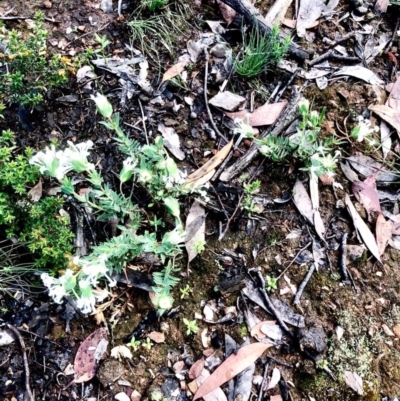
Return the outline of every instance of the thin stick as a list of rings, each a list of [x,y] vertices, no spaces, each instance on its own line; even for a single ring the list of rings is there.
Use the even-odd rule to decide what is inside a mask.
[[[14,334],[17,338],[20,344],[22,352],[23,357],[23,361],[25,373],[25,384],[26,394],[28,398],[28,401],[34,401],[34,399],[30,386],[30,374],[28,361],[26,353],[26,349],[24,341],[17,328],[10,324],[7,324],[7,326]]]
[[[273,315],[274,315],[278,322],[284,330],[288,335],[293,336],[288,327],[283,320],[277,311],[265,289],[265,281],[260,271],[258,269],[257,274],[257,275],[261,283],[261,288],[260,286],[259,290],[264,297],[266,303],[268,308]]]
[[[264,385],[267,375],[269,367],[269,363],[267,358],[267,361],[265,365],[264,372],[258,396],[257,401],[261,401],[264,391],[263,389]]]
[[[209,57],[206,46],[204,49],[205,59],[205,67],[204,88],[204,98],[207,111],[210,122],[215,132],[228,143],[229,142],[225,136],[220,132],[215,123],[212,116],[208,101],[207,90],[208,69],[208,65]]]
[[[300,68],[297,68],[293,73],[286,84],[278,94],[275,99],[274,101],[277,102],[279,101],[283,94],[290,85],[294,79],[300,71]]]
[[[284,270],[277,278],[278,281],[286,272],[291,266],[299,255],[302,252],[309,247],[312,243],[313,242],[309,242],[305,247],[301,248],[289,264]]]
[[[341,251],[340,264],[341,270],[343,274],[344,279],[348,282],[349,280],[348,270],[346,265],[347,247],[347,241],[348,235],[349,234],[345,233],[342,235],[341,242]]]
[[[391,47],[394,40],[396,36],[399,25],[400,19],[400,17],[398,17],[396,23],[396,25],[391,38],[387,45],[386,46],[386,51],[389,51],[390,47]]]
[[[339,44],[355,36],[356,32],[354,31],[346,35],[345,35],[334,41],[329,41],[328,46],[329,49],[333,48]]]
[[[145,133],[146,141],[147,145],[149,145],[148,135],[147,132],[145,120],[145,117],[142,105],[140,99],[138,99],[138,101],[140,108],[142,116],[143,128]]]
[[[294,305],[298,304],[300,301],[301,296],[304,290],[310,279],[316,268],[316,264],[314,262],[313,264],[304,278],[302,282],[298,288],[298,290],[295,296],[295,298],[293,302]]]

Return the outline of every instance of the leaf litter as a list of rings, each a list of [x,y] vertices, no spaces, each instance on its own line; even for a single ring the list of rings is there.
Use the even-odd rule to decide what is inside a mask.
[[[376,245],[379,255],[383,255],[384,248],[388,242],[392,243],[397,241],[396,237],[400,232],[396,224],[398,213],[394,210],[391,218],[386,212],[387,203],[380,205],[379,202],[383,196],[391,197],[395,200],[397,199],[395,195],[382,195],[382,191],[378,190],[373,182],[369,181],[370,178],[375,177],[377,186],[393,184],[397,179],[395,174],[381,164],[376,164],[373,158],[362,155],[363,157],[356,156],[356,159],[349,159],[346,168],[351,169],[350,165],[354,168],[352,178],[354,194],[367,211],[368,215],[376,215]],[[168,109],[169,105],[164,96],[157,94],[149,103],[150,107],[145,106],[145,121],[155,127],[161,127],[160,131],[164,136],[166,145],[171,153],[171,156],[178,160],[186,159],[185,155],[182,151],[180,143],[184,144],[186,155],[189,160],[185,160],[185,168],[189,165],[191,169],[201,166],[203,161],[202,158],[197,158],[197,154],[201,153],[202,148],[199,144],[200,141],[193,140],[192,133],[189,129],[183,130],[179,125],[174,129],[168,129],[166,122],[162,121],[165,110],[169,113],[175,113],[174,118],[179,114],[179,109],[175,104],[174,108]],[[370,69],[363,68],[347,66],[339,68],[336,76],[334,72],[336,67],[332,67],[328,62],[322,63],[318,66],[312,67],[309,71],[299,74],[300,77],[304,76],[311,80],[328,77],[324,84],[331,85],[331,78],[337,79],[340,76],[351,76],[378,85],[382,85],[382,73],[373,68],[373,64],[378,52],[386,46],[387,40],[383,38],[378,38],[376,33],[374,33],[375,37],[371,34],[368,40],[364,42],[363,56],[370,65]],[[141,67],[138,76],[135,64],[125,61],[119,61],[113,57],[106,57],[103,62],[98,64],[96,68],[101,68],[106,67],[109,59],[108,71],[113,73],[121,79],[120,83],[126,91],[127,95],[127,99],[131,99],[135,92],[139,90],[144,94],[151,97],[154,90],[155,90],[147,79],[147,73],[151,75],[153,66],[149,68]],[[303,185],[304,190],[301,196],[296,196],[297,188],[301,194],[302,188],[295,186],[293,197],[299,212],[307,218],[321,238],[325,236],[325,231],[331,231],[327,220],[325,228],[319,212],[319,208],[323,209],[324,194],[318,192],[318,181],[314,180],[311,184],[310,191],[311,197],[308,196],[307,191]],[[297,28],[301,34],[312,40],[313,27],[324,21],[324,15],[333,11],[337,4],[333,1],[326,5],[322,5],[317,2],[311,5],[309,1],[300,1],[300,12],[307,11],[307,15],[303,14],[298,15]],[[239,149],[230,142],[227,148],[223,148],[199,169],[187,180],[194,185],[202,185],[210,181],[214,175],[217,167],[224,161],[228,154],[235,152],[236,157],[247,150],[242,148]],[[254,112],[250,114],[250,125],[263,127],[275,123],[278,119],[283,108],[279,110],[277,105],[287,102],[285,100],[278,103],[263,104],[264,106],[255,107]],[[189,234],[186,238],[186,242],[194,239],[199,231],[205,232],[205,209],[208,204],[195,201],[192,207],[197,203],[203,209],[198,214],[194,214],[192,222],[188,222],[191,211],[190,210],[186,224],[186,230]],[[373,105],[370,110],[389,124],[396,128],[397,110],[395,85],[392,89],[393,95],[389,95],[389,102],[386,106],[395,110],[395,112]],[[306,325],[304,317],[293,312],[287,305],[286,301],[282,302],[274,296],[270,296],[271,301],[275,309],[288,320],[296,325]],[[291,216],[291,224],[287,225],[287,221],[281,224],[286,241],[298,241],[301,246],[305,231],[301,225],[296,226]],[[180,61],[166,71],[161,79],[167,89],[165,93],[172,88],[167,83],[186,71],[187,62]],[[258,333],[269,336],[273,340],[279,340],[282,336],[284,332],[279,324],[265,324],[265,322],[261,322]],[[202,39],[187,46],[192,63],[201,62],[200,57],[201,51],[213,41],[215,41],[215,34],[208,44],[208,41],[201,42]],[[253,368],[254,362],[246,368],[242,370],[237,377],[238,379],[241,374],[246,380],[247,387],[233,393],[242,398],[247,399],[247,395],[251,389],[250,382],[254,372]],[[229,108],[237,109],[243,106],[245,109],[230,115],[230,117],[247,119],[249,109],[253,110],[252,105],[247,98],[242,103],[238,102],[233,106],[229,104]],[[358,393],[362,392],[363,385],[362,381],[358,380],[356,373],[348,371],[343,376],[346,383]],[[230,15],[225,13],[224,17],[229,21],[228,25],[234,24],[234,20],[237,12],[230,9],[223,2],[219,2],[222,12],[228,11]],[[268,372],[266,382],[264,386],[268,388],[269,384],[266,383],[276,382],[279,372],[278,368],[273,368]],[[214,24],[209,24],[216,35],[224,35],[227,31],[221,25],[220,21],[210,21]],[[312,257],[309,262],[318,264],[318,261],[322,261],[322,247],[316,252],[315,240],[314,239]],[[216,187],[221,197],[225,200],[225,191],[229,191],[233,199],[236,182],[230,182],[228,188],[223,189]],[[209,395],[214,392],[213,399],[223,400],[227,399],[223,391],[218,387],[211,391]],[[265,306],[265,298],[263,294],[263,290],[256,291],[246,288],[243,292],[255,292],[258,294],[254,298]],[[195,85],[201,75],[197,70],[197,66],[190,66],[187,70],[194,69],[191,74],[193,79],[191,82]],[[190,111],[196,114],[198,105],[196,103],[196,92],[192,91],[191,96],[194,100],[190,106]],[[95,359],[97,359],[104,348],[104,337],[96,348]],[[364,229],[360,224],[361,217],[355,219],[353,215],[354,224],[359,232]],[[287,252],[291,252],[293,248],[285,247],[279,250],[282,256]],[[160,337],[160,333],[153,331],[147,336],[155,339]],[[140,270],[143,269],[143,261],[136,266],[131,265],[131,268]],[[81,70],[81,74],[85,73],[85,78],[79,77],[80,80],[88,79],[89,80],[96,77],[88,75]],[[90,377],[93,373],[80,373],[80,378]],[[199,371],[203,370],[201,364],[203,363],[202,358],[196,367]],[[263,253],[262,246],[260,250],[253,259],[259,258]],[[204,369],[204,374],[205,378],[213,376],[215,372],[210,374]],[[223,101],[218,103],[221,108],[227,107],[224,103],[225,98],[222,96]],[[360,19],[360,25],[365,25],[366,32],[371,32],[364,22]],[[223,213],[222,206],[217,204],[212,206],[219,208],[219,213]],[[157,104],[152,101],[160,96],[161,102]],[[235,268],[239,269],[239,262],[234,259]],[[256,223],[262,225],[257,217],[252,216]],[[128,309],[132,307],[129,298],[126,305]],[[352,210],[347,199],[346,197],[346,203],[352,214]],[[272,395],[270,399],[276,399],[281,396],[276,395]],[[372,245],[371,251],[373,255],[376,250]],[[210,355],[214,350],[204,350]],[[288,257],[295,257],[295,254],[288,253]],[[292,236],[286,234],[291,232],[296,233]],[[210,226],[209,222],[207,222],[207,232]],[[292,294],[286,293],[285,299]],[[335,50],[339,51],[339,46],[335,46]],[[386,157],[390,157],[390,153],[386,152]],[[224,204],[229,213],[229,206]],[[192,155],[194,155],[195,162],[193,164]],[[281,14],[278,19],[273,20],[283,19]],[[294,69],[299,67],[294,63]],[[253,234],[247,234],[250,239]],[[244,264],[250,264],[247,259]],[[291,292],[296,291],[296,285]],[[168,343],[168,334],[165,339]],[[164,91],[164,86],[159,88]],[[242,213],[239,218],[244,218]],[[311,303],[314,302],[310,295]],[[228,348],[227,341],[224,345]],[[145,61],[139,61],[138,65]],[[257,105],[264,102],[256,102]],[[155,107],[161,109],[155,111]],[[389,136],[387,130],[385,136]],[[239,91],[235,93],[244,94]],[[210,372],[214,371],[212,366]],[[286,281],[287,276],[283,275]],[[339,37],[335,35],[335,40]],[[90,90],[88,86],[85,90]],[[356,107],[358,113],[360,109]],[[157,114],[159,110],[162,114]],[[391,145],[387,145],[389,150]],[[216,313],[221,313],[219,309]],[[237,348],[237,344],[232,347]],[[370,217],[373,223],[373,217]],[[248,298],[246,306],[248,307]],[[345,46],[341,47],[346,50]],[[240,242],[239,236],[237,241]],[[267,230],[271,230],[269,226]],[[272,313],[270,309],[268,313]],[[97,366],[93,369],[97,370]],[[363,18],[359,16],[356,18]],[[211,89],[210,94],[213,93]]]

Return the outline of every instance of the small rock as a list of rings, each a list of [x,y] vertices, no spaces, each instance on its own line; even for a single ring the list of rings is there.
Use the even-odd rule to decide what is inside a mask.
[[[368,8],[364,6],[360,6],[362,7],[358,7],[355,11],[360,15],[364,15],[368,12]]]
[[[113,397],[118,401],[131,401],[127,394],[123,392],[121,392],[117,394]]]
[[[195,112],[191,112],[190,114],[190,118],[192,119],[196,119],[197,118],[197,114]]]
[[[50,1],[46,0],[43,4],[45,8],[50,9],[52,8],[52,3]]]
[[[221,44],[217,44],[210,50],[210,54],[218,58],[223,58],[227,57],[227,56],[230,51],[230,49],[224,44],[223,44],[219,43]]]
[[[137,390],[134,390],[131,395],[131,401],[140,401],[142,396],[141,395]]]
[[[393,336],[391,337],[395,336],[394,332],[385,324],[384,325],[383,323],[382,328],[384,332],[387,336]]]
[[[400,338],[400,324],[396,324],[392,329],[392,330],[396,337]]]
[[[77,27],[78,31],[83,32],[86,30],[86,26],[82,25]]]

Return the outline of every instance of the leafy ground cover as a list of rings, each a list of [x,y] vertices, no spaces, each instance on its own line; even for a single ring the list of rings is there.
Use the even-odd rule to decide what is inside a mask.
[[[0,3],[0,97],[1,101],[0,140],[0,304],[1,308],[0,355],[0,396],[7,400],[63,399],[174,400],[178,398],[296,400],[379,400],[399,396],[400,375],[398,368],[400,337],[398,183],[399,82],[397,75],[398,23],[395,5],[341,2],[325,4],[302,0],[295,6],[287,2],[213,2],[145,1],[138,3],[58,1]],[[249,17],[257,8],[263,17]]]

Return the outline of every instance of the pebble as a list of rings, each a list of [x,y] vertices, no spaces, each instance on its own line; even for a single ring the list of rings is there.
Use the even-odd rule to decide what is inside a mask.
[[[355,10],[358,14],[363,15],[367,13],[368,12],[368,8],[366,7],[362,6],[360,7],[359,7]]]
[[[129,397],[126,393],[122,392],[119,393],[114,396],[114,398],[118,401],[131,401]]]
[[[392,329],[393,332],[397,338],[400,338],[400,324],[396,324]]]
[[[52,8],[52,3],[50,1],[46,0],[43,4],[45,8],[50,9]]]
[[[210,54],[218,58],[225,58],[230,49],[224,44],[217,44],[210,50]]]
[[[197,113],[193,112],[190,113],[190,118],[192,119],[196,119],[197,117]]]

